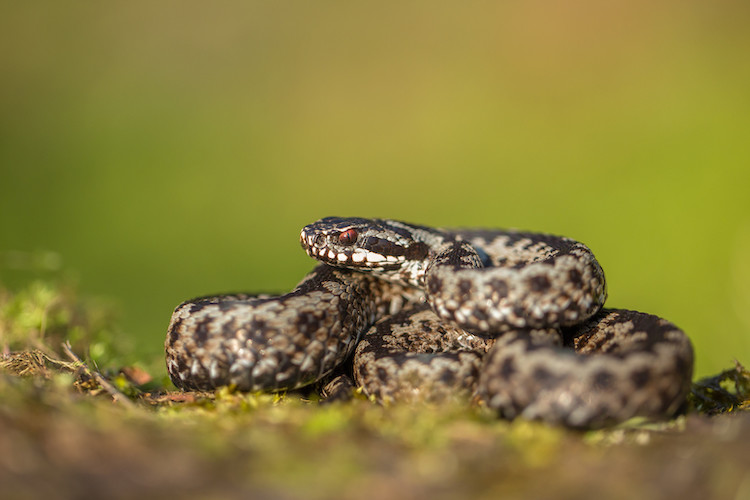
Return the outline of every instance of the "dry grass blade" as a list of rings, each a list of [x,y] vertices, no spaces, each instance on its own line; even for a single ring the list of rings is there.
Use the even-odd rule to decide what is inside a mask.
[[[131,409],[135,409],[136,406],[129,398],[119,391],[102,375],[98,371],[90,369],[72,350],[71,344],[67,341],[62,344],[63,349],[67,356],[90,376],[95,379],[98,384],[107,392],[111,395],[114,401],[121,404],[125,407]]]
[[[57,359],[45,352],[37,349],[32,350],[16,352],[5,354],[0,359],[0,368],[18,376],[39,376],[49,379],[53,373],[50,370],[50,365],[72,372],[76,370],[76,364]]]

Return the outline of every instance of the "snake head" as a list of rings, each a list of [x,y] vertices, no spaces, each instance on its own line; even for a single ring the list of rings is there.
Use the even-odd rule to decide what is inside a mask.
[[[302,246],[311,257],[333,266],[361,270],[369,270],[385,272],[394,271],[414,266],[416,262],[423,262],[429,254],[429,247],[422,237],[423,228],[395,221],[379,219],[328,217],[304,227],[301,232],[300,239]]]

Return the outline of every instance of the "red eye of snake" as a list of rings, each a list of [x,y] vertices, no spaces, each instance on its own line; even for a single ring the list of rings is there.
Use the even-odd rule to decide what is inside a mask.
[[[339,234],[339,242],[343,245],[352,245],[356,242],[357,238],[357,231],[354,229],[349,229]]]

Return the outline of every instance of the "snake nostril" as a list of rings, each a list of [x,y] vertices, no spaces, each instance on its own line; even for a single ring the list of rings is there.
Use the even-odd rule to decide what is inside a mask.
[[[326,239],[324,235],[323,234],[319,234],[315,236],[314,242],[315,246],[319,247],[323,247],[325,244]]]

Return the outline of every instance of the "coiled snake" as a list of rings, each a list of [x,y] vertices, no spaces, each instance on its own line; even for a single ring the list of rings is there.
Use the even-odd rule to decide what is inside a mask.
[[[308,254],[322,262],[292,291],[283,296],[218,295],[183,302],[174,310],[166,339],[167,369],[174,384],[183,389],[209,390],[231,384],[244,391],[293,389],[324,379],[354,354],[350,372],[364,392],[382,401],[441,398],[464,391],[506,418],[522,417],[577,427],[599,427],[637,416],[668,417],[680,409],[691,383],[693,350],[687,335],[668,321],[648,314],[620,309],[602,309],[606,296],[604,273],[588,247],[576,241],[552,235],[498,230],[442,230],[390,220],[328,217],[302,229],[301,244]]]

